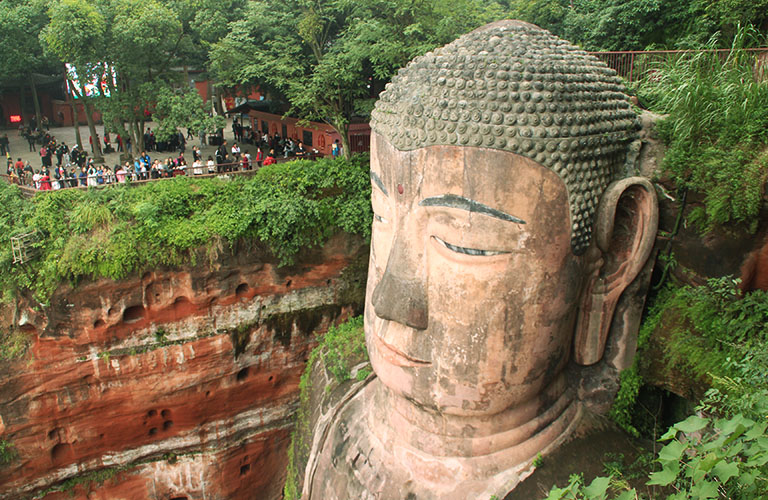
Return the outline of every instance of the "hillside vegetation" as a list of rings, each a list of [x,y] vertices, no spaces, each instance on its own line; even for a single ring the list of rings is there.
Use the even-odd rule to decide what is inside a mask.
[[[686,54],[658,68],[639,89],[639,96],[652,110],[669,115],[658,127],[662,137],[669,146],[663,165],[665,172],[679,189],[689,189],[702,195],[704,204],[694,210],[692,220],[703,231],[730,224],[742,224],[751,232],[756,232],[765,183],[768,178],[768,84],[753,55],[742,49],[765,41],[753,28],[741,28],[733,39],[731,51],[724,53],[705,51]],[[720,44],[716,36],[703,49],[713,49]]]
[[[214,262],[223,247],[241,242],[259,245],[272,254],[280,265],[290,264],[301,249],[320,245],[339,230],[370,237],[371,212],[367,154],[347,160],[298,161],[264,167],[251,177],[201,179],[182,177],[135,186],[119,185],[85,190],[71,189],[39,194],[32,199],[24,198],[17,187],[0,182],[0,203],[4,208],[0,217],[0,266],[4,271],[0,276],[4,301],[9,300],[21,290],[29,290],[44,304],[61,281],[76,283],[83,279],[105,277],[115,279],[156,267]],[[36,258],[24,265],[14,265],[9,237],[37,230]]]

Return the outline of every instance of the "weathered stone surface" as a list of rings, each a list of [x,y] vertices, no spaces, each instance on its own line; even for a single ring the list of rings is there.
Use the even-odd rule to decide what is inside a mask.
[[[0,470],[0,498],[23,498],[72,478],[88,479],[104,468],[120,468],[120,473],[102,485],[76,487],[79,498],[222,499],[279,498],[284,477],[286,447],[296,405],[298,382],[316,335],[359,308],[367,246],[358,239],[339,234],[322,249],[307,255],[301,264],[280,270],[270,261],[245,252],[222,256],[214,270],[201,266],[178,270],[160,270],[117,282],[106,280],[58,288],[47,309],[22,301],[18,320],[33,341],[27,358],[0,368],[0,413],[3,437],[14,445],[20,457]]]

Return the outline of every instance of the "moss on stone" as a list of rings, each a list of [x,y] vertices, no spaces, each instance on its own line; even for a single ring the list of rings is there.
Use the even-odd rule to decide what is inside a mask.
[[[288,462],[284,495],[284,500],[295,500],[300,498],[303,472],[309,457],[312,434],[312,413],[321,406],[318,397],[326,398],[331,391],[350,381],[353,375],[352,368],[368,360],[363,328],[363,316],[357,316],[338,326],[330,329],[310,355],[299,385],[300,391],[300,402],[296,417],[296,426],[292,434],[288,452]],[[323,387],[316,387],[313,383],[314,379],[323,381]],[[359,373],[369,374],[370,370],[363,369]]]
[[[28,335],[18,328],[12,328],[8,330],[0,330],[0,359],[6,361],[10,361],[22,358],[27,351],[30,343]]]

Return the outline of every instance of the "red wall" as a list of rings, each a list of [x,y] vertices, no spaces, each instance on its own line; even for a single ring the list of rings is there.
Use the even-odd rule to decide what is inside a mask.
[[[0,116],[0,126],[11,126],[16,127],[20,124],[10,124],[10,115],[21,115],[21,100],[19,90],[4,89],[0,97],[0,106],[2,106],[2,116]],[[48,92],[40,90],[38,93],[38,97],[41,113],[51,119],[54,113],[53,112],[52,100]],[[26,123],[34,116],[34,105],[32,100],[31,91],[25,88],[27,111],[23,117],[23,122]]]
[[[262,121],[268,122],[269,135],[282,134],[282,126],[285,125],[287,130],[287,136],[295,140],[303,140],[303,131],[310,131],[313,136],[313,143],[311,147],[326,155],[330,155],[332,144],[336,139],[340,139],[340,135],[328,124],[316,122],[311,122],[306,126],[299,125],[297,118],[288,117],[284,118],[280,115],[257,111],[251,111],[249,115],[252,128],[262,131]],[[371,130],[368,123],[356,123],[349,126],[350,143],[352,152],[370,151],[370,136]]]
[[[54,100],[52,104],[53,111],[52,116],[52,123],[63,126],[72,126],[74,123],[71,105],[64,101]],[[77,101],[75,105],[77,112],[79,125],[83,125],[87,124],[86,116],[83,105]],[[101,123],[102,117],[98,111],[94,111],[92,115],[95,123]]]

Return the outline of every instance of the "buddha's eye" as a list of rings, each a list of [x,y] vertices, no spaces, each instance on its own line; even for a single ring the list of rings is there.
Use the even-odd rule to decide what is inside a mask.
[[[382,223],[387,223],[388,221],[388,220],[376,214],[374,214],[374,217],[375,221]]]
[[[495,251],[478,249],[462,247],[451,244],[443,240],[436,236],[433,236],[437,242],[444,246],[448,249],[454,252],[474,256],[492,256],[504,254],[509,253],[504,251]]]

